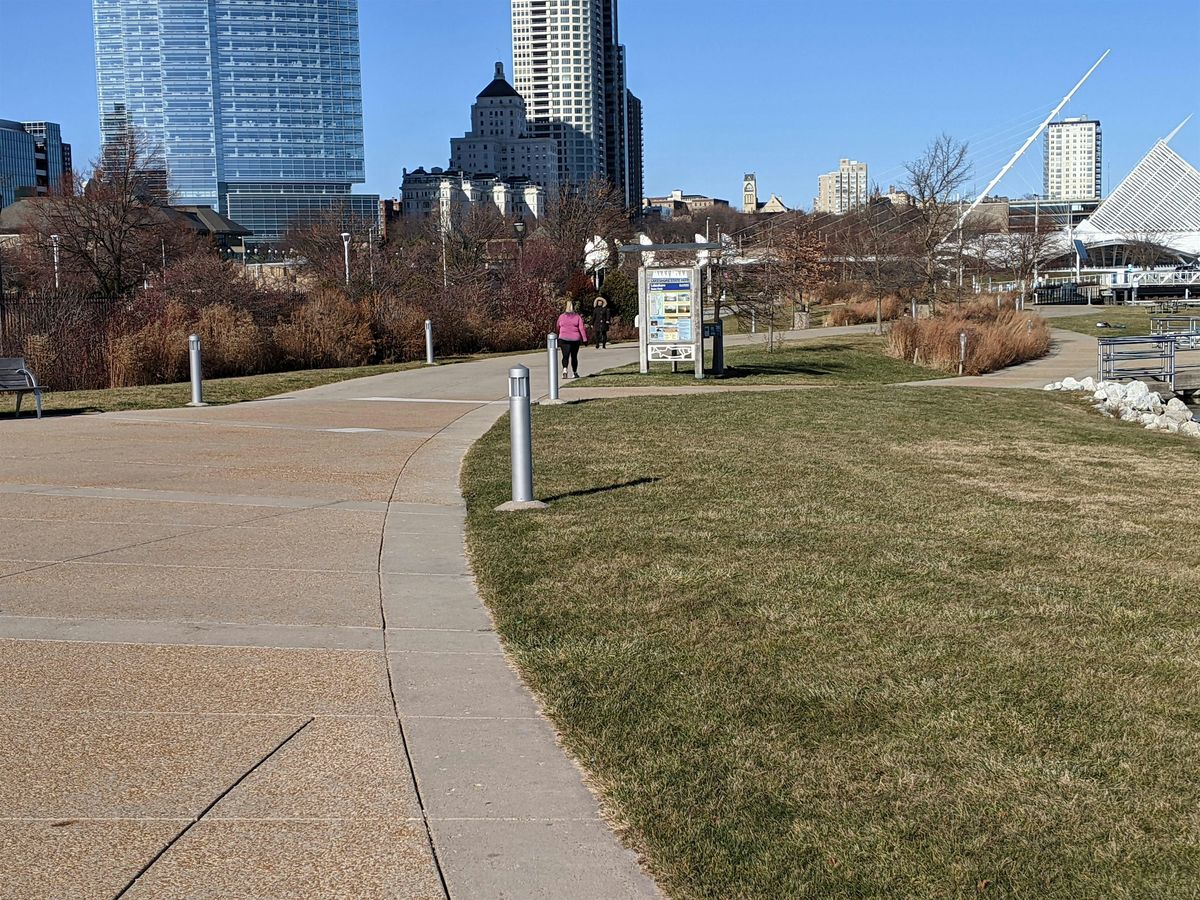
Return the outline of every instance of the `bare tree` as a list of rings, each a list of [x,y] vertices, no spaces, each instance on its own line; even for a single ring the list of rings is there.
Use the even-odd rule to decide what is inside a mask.
[[[1035,278],[1037,271],[1061,253],[1058,230],[1052,225],[1048,227],[1032,223],[1021,223],[1010,226],[1008,232],[988,235],[986,240],[980,242],[980,254],[985,265],[998,269],[1015,281],[1023,301],[1031,297],[1036,287]]]
[[[954,199],[972,173],[967,156],[967,145],[943,134],[931,143],[921,157],[905,164],[907,179],[904,185],[914,199],[912,226],[909,231],[912,242],[912,251],[919,264],[923,278],[925,292],[932,309],[936,306],[937,286],[944,276],[944,245],[956,226],[961,213],[960,206]]]
[[[919,281],[920,275],[913,265],[910,234],[914,217],[908,207],[895,208],[887,199],[876,199],[846,215],[843,227],[834,232],[835,239],[833,252],[844,259],[855,279],[868,287],[876,304],[876,332],[883,334],[883,304],[888,294],[899,294],[914,287]]]
[[[582,186],[563,186],[549,204],[539,226],[537,234],[542,239],[549,242],[577,268],[582,267],[585,260],[585,246],[596,234],[607,239],[626,237],[631,231],[630,223],[620,195],[607,180],[595,179]]]
[[[66,184],[60,191],[38,202],[38,209],[31,222],[36,242],[48,247],[56,235],[63,279],[87,289],[94,289],[107,296],[123,295],[141,283],[149,273],[158,272],[165,258],[191,250],[195,238],[162,211],[167,202],[166,171],[160,151],[137,133],[131,132],[105,145],[99,158],[92,163],[92,173],[85,185]]]
[[[755,323],[761,319],[767,327],[768,349],[775,349],[775,324],[782,310],[790,303],[792,310],[806,307],[805,289],[821,279],[826,272],[825,245],[808,215],[796,212],[783,214],[775,218],[761,236],[755,251],[760,261],[738,283],[734,313],[743,324]]]

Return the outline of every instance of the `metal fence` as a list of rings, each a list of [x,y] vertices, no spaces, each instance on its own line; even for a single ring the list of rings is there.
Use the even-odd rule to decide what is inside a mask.
[[[1127,336],[1098,339],[1098,375],[1102,381],[1142,381],[1162,386],[1174,392],[1193,392],[1200,388],[1200,332],[1181,332],[1141,336]]]

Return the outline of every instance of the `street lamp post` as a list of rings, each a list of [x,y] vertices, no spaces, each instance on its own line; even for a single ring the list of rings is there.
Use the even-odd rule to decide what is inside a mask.
[[[369,234],[369,252],[370,282],[373,288],[375,282],[374,256],[373,258],[375,242],[376,226],[372,224]]]
[[[518,246],[518,257],[519,265],[523,258],[523,247],[527,226],[522,216],[513,224],[514,232]]]
[[[342,232],[341,236],[344,246],[344,260],[345,282],[346,287],[349,288],[350,282],[350,267],[349,248],[351,236],[350,232]]]
[[[58,234],[51,234],[51,239],[53,254],[55,291],[58,292],[60,288],[60,257],[59,253],[60,237]]]

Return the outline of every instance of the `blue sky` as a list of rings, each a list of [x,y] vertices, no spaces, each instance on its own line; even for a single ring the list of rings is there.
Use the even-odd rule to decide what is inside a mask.
[[[942,131],[971,143],[980,188],[1105,48],[1114,51],[1063,113],[1100,118],[1104,132],[1105,190],[1110,190],[1149,147],[1191,112],[1200,112],[1200,82],[1193,59],[1200,32],[1200,4],[1193,0],[1091,0],[1087,4],[1020,0],[869,0],[853,3],[772,0],[621,0],[621,36],[628,49],[630,86],[645,104],[646,192],[657,195],[677,188],[738,201],[742,172],[756,171],[763,196],[776,191],[792,206],[810,206],[818,177],[845,156],[868,162],[871,179],[884,187],[902,178],[901,166]],[[449,138],[466,131],[473,97],[490,79],[493,62],[511,60],[509,0],[360,0],[368,190],[396,196],[403,167],[446,165]],[[99,145],[89,0],[0,0],[0,118],[58,120],[79,161],[93,158]],[[1041,189],[1040,142],[999,187],[1015,197]],[[1200,115],[1171,144],[1189,161],[1200,165]]]

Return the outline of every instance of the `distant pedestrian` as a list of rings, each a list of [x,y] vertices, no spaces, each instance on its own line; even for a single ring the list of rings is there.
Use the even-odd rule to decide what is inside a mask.
[[[604,296],[598,296],[595,300],[592,317],[595,345],[597,349],[606,349],[607,345],[608,332],[611,321],[611,311]]]
[[[556,328],[562,355],[563,377],[568,377],[568,367],[571,371],[571,377],[578,378],[578,352],[581,344],[588,342],[588,336],[586,326],[582,317],[576,310],[575,301],[565,300],[564,311],[558,318]]]

